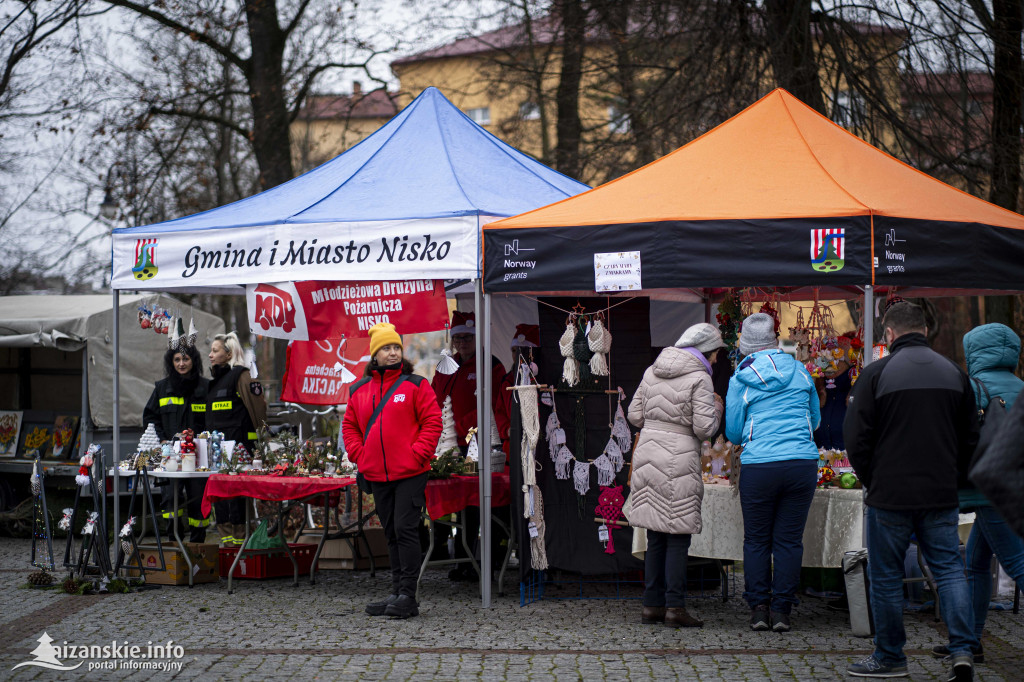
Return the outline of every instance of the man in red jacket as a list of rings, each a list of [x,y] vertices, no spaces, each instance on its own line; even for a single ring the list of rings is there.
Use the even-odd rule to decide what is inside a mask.
[[[460,450],[465,453],[467,448],[466,437],[469,430],[477,425],[476,393],[477,389],[476,360],[476,329],[474,312],[453,311],[451,323],[452,345],[459,368],[454,374],[448,375],[436,373],[432,382],[438,405],[443,407],[445,399],[450,396]],[[505,371],[501,362],[492,355],[491,362],[492,410],[494,422],[503,443],[508,440],[510,422],[504,401],[499,390]],[[454,580],[472,580],[476,578],[469,564],[460,564],[449,572],[449,577]],[[479,507],[469,507],[466,511],[466,528],[479,528]],[[480,467],[489,466],[489,453],[480,453]],[[475,549],[477,544],[475,533],[471,532],[472,540],[469,545]],[[462,544],[456,541],[456,557],[462,552]],[[436,536],[434,545],[443,544],[443,536]],[[482,441],[478,435],[478,444]]]
[[[403,618],[419,615],[415,598],[421,556],[421,549],[418,531],[428,473],[442,429],[440,411],[426,378],[413,374],[412,364],[404,359],[402,340],[390,323],[380,323],[369,330],[371,359],[366,368],[364,378],[352,385],[342,428],[343,440],[350,460],[369,483],[386,537],[391,564],[392,590],[389,597],[366,606],[366,613]]]

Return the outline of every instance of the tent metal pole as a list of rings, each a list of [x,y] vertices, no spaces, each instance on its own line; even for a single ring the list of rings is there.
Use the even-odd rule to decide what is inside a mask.
[[[113,387],[113,407],[111,455],[109,459],[113,468],[113,520],[112,527],[117,531],[120,527],[119,500],[120,502],[119,473],[120,430],[119,351],[119,290],[113,288],[113,315],[112,330],[113,352],[112,377]],[[106,467],[106,460],[100,464]]]
[[[712,304],[711,299],[709,294],[705,294],[704,301],[704,323],[711,323]]]
[[[482,281],[479,277],[475,280],[474,297],[475,324],[476,330],[474,335],[476,348],[475,359],[475,365],[477,380],[476,402],[477,410],[477,430],[476,439],[478,447],[478,499],[483,500],[483,480],[489,473],[489,461],[483,449],[483,442],[484,434],[489,432],[489,426],[485,420],[482,386],[486,380],[487,374],[484,370],[483,328],[483,304]],[[489,580],[485,581],[481,570],[481,590],[482,606],[486,608],[489,604]],[[483,514],[480,514],[481,527],[478,531],[482,534]],[[466,532],[477,532],[478,528],[471,530],[467,528]],[[488,587],[488,593],[484,591],[485,582]]]
[[[490,462],[490,454],[495,444],[491,443],[492,403],[492,392],[498,388],[492,385],[493,372],[485,371],[482,377],[482,383],[478,382],[478,386],[483,386],[484,421],[488,426],[484,436],[481,459],[486,458],[485,474],[482,479],[482,491],[480,508],[481,526],[480,552],[481,556],[482,590],[483,608],[490,608],[491,596],[491,562],[492,510],[491,506],[492,490],[492,480]],[[492,297],[489,293],[484,295],[484,325],[482,329],[484,333],[483,348],[485,367],[489,367],[487,361],[491,356],[492,339],[491,310]]]
[[[863,327],[864,332],[863,367],[872,362],[874,332],[873,328],[874,322],[874,293],[872,285],[865,285],[864,290]]]

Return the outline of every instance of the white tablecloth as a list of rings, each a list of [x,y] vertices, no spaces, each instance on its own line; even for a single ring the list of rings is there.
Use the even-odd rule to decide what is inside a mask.
[[[844,551],[863,548],[863,489],[820,488],[815,490],[803,539],[804,548],[802,565],[806,567],[840,567]],[[693,536],[689,556],[741,561],[743,557],[743,523],[739,495],[731,485],[706,485],[704,491],[702,510],[702,533]]]

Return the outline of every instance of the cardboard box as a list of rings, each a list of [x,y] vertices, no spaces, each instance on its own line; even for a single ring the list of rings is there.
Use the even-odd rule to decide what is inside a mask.
[[[367,548],[361,539],[351,538],[351,542],[359,544],[359,560],[354,559],[352,548],[346,540],[341,538],[326,541],[320,556],[318,567],[322,570],[350,570],[359,569],[364,570],[369,568],[369,560],[367,554]],[[386,568],[390,566],[388,550],[383,528],[363,528],[368,545],[374,557],[376,568]],[[306,532],[299,537],[298,542],[318,544],[320,540],[320,535]]]
[[[160,553],[156,546],[145,545],[138,548],[142,564],[145,568],[145,578],[147,583],[165,585],[188,585],[187,565],[175,542],[162,543],[165,570],[158,570],[160,565]],[[184,543],[193,564],[193,584],[216,582],[220,579],[218,564],[218,544]],[[128,569],[127,576],[134,576],[139,572]]]

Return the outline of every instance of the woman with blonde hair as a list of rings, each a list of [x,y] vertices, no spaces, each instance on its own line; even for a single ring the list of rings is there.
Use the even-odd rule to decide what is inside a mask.
[[[258,437],[257,429],[265,424],[267,408],[261,383],[253,380],[245,363],[244,352],[236,332],[215,335],[209,355],[212,377],[207,396],[206,425],[209,430],[222,431],[225,440],[230,440],[252,452]],[[241,544],[245,536],[244,500],[236,498],[214,503],[221,545]]]

